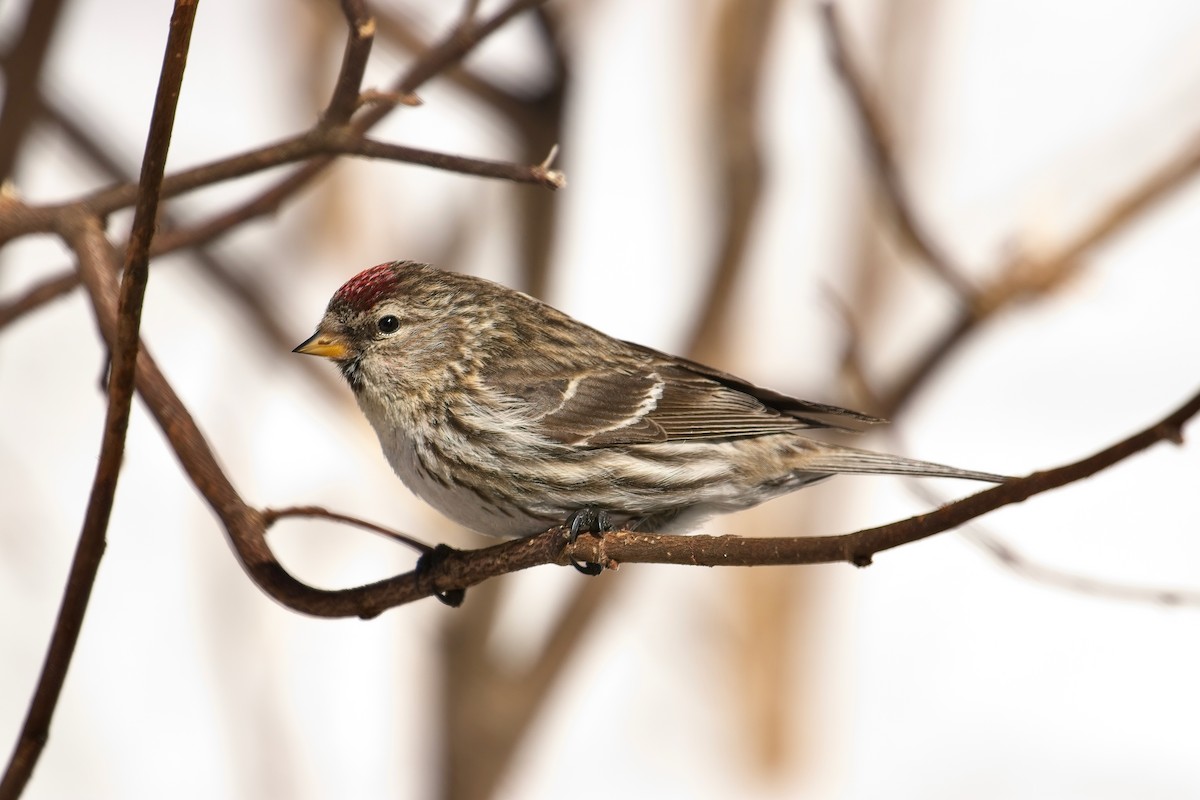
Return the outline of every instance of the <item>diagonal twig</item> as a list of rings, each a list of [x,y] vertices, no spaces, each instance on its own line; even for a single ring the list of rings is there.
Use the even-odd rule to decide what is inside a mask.
[[[922,256],[922,262],[963,300],[971,298],[976,291],[966,278],[963,270],[945,251],[920,220],[907,193],[899,168],[894,159],[889,135],[882,111],[849,47],[835,2],[827,0],[819,6],[832,61],[846,88],[860,122],[859,126],[877,175],[880,187],[888,201],[887,206],[901,235]]]
[[[979,291],[977,298],[967,307],[961,308],[955,317],[881,397],[880,406],[876,411],[883,416],[891,418],[914,395],[915,391],[960,344],[981,325],[1015,304],[1036,297],[1073,276],[1087,256],[1200,174],[1200,135],[1196,135],[1160,166],[1120,194],[1068,241],[1046,255],[1036,258],[1018,257],[1007,262],[996,271],[998,277]]]
[[[1150,586],[1143,586],[1091,577],[1035,562],[1013,547],[992,534],[979,530],[962,530],[961,534],[988,555],[1018,575],[1035,582],[1077,593],[1082,593],[1109,599],[1147,603],[1156,605],[1200,607],[1200,589],[1167,589]]]
[[[78,638],[106,542],[106,534],[122,462],[134,388],[141,311],[148,277],[149,250],[154,231],[161,186],[196,12],[196,0],[177,0],[171,19],[160,78],[144,154],[131,235],[121,282],[117,326],[108,383],[108,400],[103,439],[93,485],[66,588],[39,681],[11,759],[0,785],[0,797],[17,797],[27,783],[47,740],[50,724]],[[97,258],[96,269],[111,269],[111,253],[97,217],[82,217],[83,233],[90,245],[87,251]]]
[[[847,42],[835,2],[821,3],[821,18],[832,59],[851,100],[887,206],[902,236],[912,245],[925,264],[955,291],[962,303],[953,319],[885,392],[866,387],[879,404],[871,410],[885,417],[895,416],[943,361],[984,322],[1019,302],[1042,296],[1077,273],[1085,256],[1200,173],[1200,136],[1194,137],[1180,151],[1109,204],[1086,227],[1052,253],[1036,258],[1018,255],[988,273],[997,277],[977,288],[965,279],[962,267],[949,257],[920,219],[904,186],[894,157],[882,111]],[[853,362],[856,346],[853,342],[847,348],[847,360]],[[860,372],[856,363],[845,363],[850,375]]]

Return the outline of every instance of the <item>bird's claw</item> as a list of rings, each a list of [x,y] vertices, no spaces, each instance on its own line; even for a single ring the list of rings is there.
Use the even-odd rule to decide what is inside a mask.
[[[426,552],[418,559],[415,570],[419,582],[429,570],[434,569],[456,550],[444,544],[439,544],[432,549]],[[452,607],[460,607],[465,598],[465,589],[454,589],[443,591],[435,591],[434,596],[445,605]]]
[[[569,530],[568,542],[574,542],[580,534],[585,532],[597,535],[613,529],[608,512],[591,506],[587,506],[571,513],[568,518],[567,523]]]
[[[567,520],[568,533],[566,542],[571,543],[577,540],[580,534],[586,532],[595,535],[599,535],[613,528],[607,511],[590,506],[571,512]],[[570,563],[575,569],[583,574],[591,576],[599,575],[603,570],[603,565],[592,562],[580,562],[572,559]]]

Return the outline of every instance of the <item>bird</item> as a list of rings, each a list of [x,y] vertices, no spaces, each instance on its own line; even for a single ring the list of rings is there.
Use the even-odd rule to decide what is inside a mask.
[[[362,271],[335,291],[316,329],[294,352],[331,359],[345,378],[393,470],[409,489],[445,516],[478,533],[507,538],[531,536],[563,525],[573,537],[615,528],[645,532],[686,533],[713,515],[741,510],[840,474],[888,474],[1003,482],[1005,477],[812,439],[811,433],[859,429],[884,420],[849,409],[790,397],[694,361],[614,338],[528,295],[487,280],[412,261],[392,261]]]

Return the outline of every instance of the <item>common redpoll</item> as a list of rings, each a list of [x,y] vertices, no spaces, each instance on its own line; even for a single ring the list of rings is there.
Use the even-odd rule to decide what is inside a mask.
[[[805,431],[880,421],[852,410],[791,398],[697,363],[610,337],[529,296],[488,281],[412,262],[392,262],[367,269],[335,293],[314,335],[294,351],[329,358],[339,366],[376,433],[391,466],[408,487],[443,514],[477,532],[504,537],[528,536],[565,523],[592,528],[598,520],[642,531],[685,531],[711,515],[747,508],[839,473],[900,474],[1002,482],[1003,477],[808,439]]]

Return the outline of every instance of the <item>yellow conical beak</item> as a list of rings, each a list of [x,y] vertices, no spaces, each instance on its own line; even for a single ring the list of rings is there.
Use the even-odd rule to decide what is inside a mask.
[[[314,335],[293,349],[293,352],[323,357],[336,360],[346,358],[349,353],[349,348],[345,339],[335,334],[329,334],[319,329]]]

